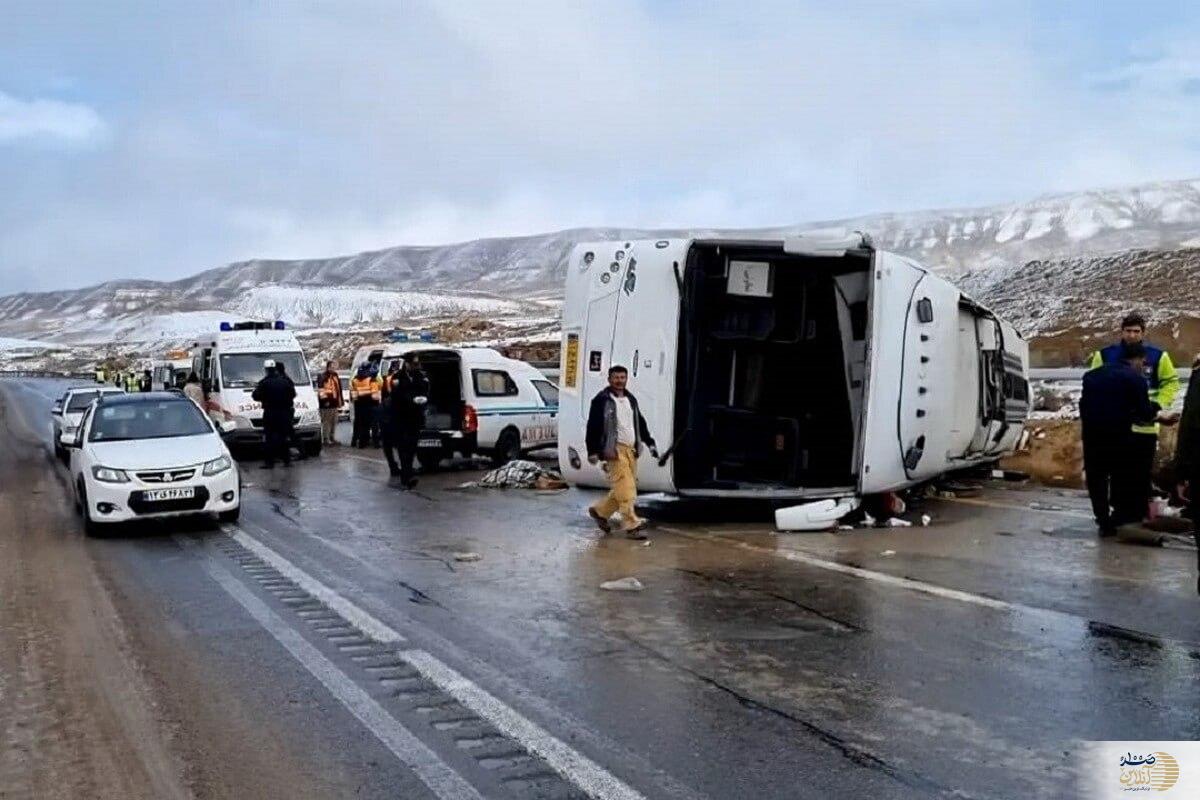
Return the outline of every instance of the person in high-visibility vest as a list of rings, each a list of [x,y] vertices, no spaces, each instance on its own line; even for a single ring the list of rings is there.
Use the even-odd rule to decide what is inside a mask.
[[[1093,352],[1089,360],[1089,369],[1094,369],[1104,364],[1115,364],[1121,360],[1124,347],[1137,344],[1144,348],[1145,356],[1142,373],[1147,385],[1150,401],[1158,406],[1169,418],[1180,387],[1179,377],[1169,353],[1144,341],[1146,322],[1140,314],[1130,313],[1121,322],[1121,341]],[[1143,515],[1147,513],[1152,488],[1151,479],[1160,427],[1157,421],[1144,424],[1133,424],[1132,430],[1135,435],[1129,438],[1128,471],[1130,507],[1141,508]]]
[[[95,381],[99,384],[104,384],[106,381],[106,375],[105,370],[101,367],[97,367],[95,371]]]
[[[351,382],[350,389],[351,400],[354,407],[354,419],[351,446],[366,448],[370,444],[372,437],[372,430],[381,395],[381,386],[377,378],[372,373],[370,364],[363,364],[359,369]]]

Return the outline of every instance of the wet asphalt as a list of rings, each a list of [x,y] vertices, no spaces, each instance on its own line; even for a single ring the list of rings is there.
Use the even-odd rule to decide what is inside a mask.
[[[1081,494],[992,483],[976,494],[926,501],[906,517],[932,516],[931,526],[777,535],[758,508],[662,501],[645,504],[656,525],[649,544],[602,536],[582,513],[593,492],[463,489],[480,471],[460,466],[424,477],[416,491],[402,491],[389,480],[380,453],[340,447],[289,468],[266,471],[244,461],[245,493],[241,530],[383,622],[646,798],[1071,797],[1082,742],[1098,739],[1194,739],[1200,737],[1200,614],[1194,549],[1137,547],[1096,539]],[[426,797],[430,790],[212,579],[211,563],[228,572],[318,647],[485,797],[587,796],[530,755],[521,768],[473,759],[453,727],[429,728],[410,702],[382,691],[345,653],[328,646],[287,603],[264,591],[226,531],[199,522],[131,528],[86,545],[126,619],[138,658],[158,679],[168,722],[199,734],[227,727],[226,739],[187,755],[198,796]],[[19,415],[29,436],[47,438],[48,410],[60,382],[3,380],[0,400]],[[0,459],[22,458],[18,472],[63,470],[44,454],[0,447]],[[646,587],[638,593],[602,592],[599,583],[632,575]],[[80,527],[65,514],[44,522],[67,529]],[[521,763],[520,747],[498,754]],[[480,554],[476,562],[455,560],[464,551]]]

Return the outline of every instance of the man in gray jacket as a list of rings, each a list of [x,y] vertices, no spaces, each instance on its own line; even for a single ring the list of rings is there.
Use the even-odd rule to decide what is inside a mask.
[[[623,529],[630,538],[645,539],[646,521],[638,516],[635,509],[637,461],[643,442],[647,445],[652,456],[658,458],[656,446],[635,397],[626,390],[628,372],[624,366],[612,366],[608,374],[609,385],[592,399],[586,430],[586,442],[589,462],[594,464],[603,460],[610,487],[609,494],[589,508],[589,514],[601,530],[607,533],[611,530],[610,517],[620,511]]]

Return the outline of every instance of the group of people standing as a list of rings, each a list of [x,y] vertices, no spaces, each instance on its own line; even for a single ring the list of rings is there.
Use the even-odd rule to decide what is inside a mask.
[[[1193,366],[1182,414],[1171,411],[1180,387],[1179,376],[1168,352],[1145,341],[1145,319],[1135,313],[1123,318],[1121,341],[1094,353],[1084,376],[1080,405],[1086,485],[1101,537],[1114,536],[1122,526],[1138,526],[1148,518],[1153,487],[1152,476],[1161,425],[1179,424],[1173,469],[1178,497],[1187,502],[1194,527],[1200,518],[1200,438],[1200,355]],[[1200,564],[1200,529],[1194,532]]]
[[[349,398],[355,410],[350,446],[361,448],[373,446],[382,448],[392,477],[397,477],[405,488],[416,487],[414,464],[420,431],[424,424],[424,411],[430,392],[429,378],[421,368],[418,353],[408,353],[403,358],[391,361],[386,372],[381,376],[379,365],[371,362],[361,365],[350,382]],[[338,412],[345,401],[340,376],[337,372],[335,363],[331,361],[317,381],[323,444],[338,445],[335,435]]]
[[[1121,341],[1093,353],[1084,377],[1080,407],[1086,484],[1101,537],[1114,535],[1118,526],[1141,523],[1147,516],[1152,487],[1151,476],[1158,443],[1160,423],[1172,424],[1179,419],[1170,409],[1178,394],[1179,379],[1169,353],[1144,341],[1145,320],[1137,314],[1129,314],[1122,322]]]

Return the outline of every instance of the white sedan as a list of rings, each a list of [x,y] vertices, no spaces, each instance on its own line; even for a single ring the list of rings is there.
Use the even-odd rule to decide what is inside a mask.
[[[123,394],[124,390],[117,387],[98,385],[73,387],[68,389],[61,398],[55,401],[51,414],[51,433],[55,455],[66,462],[67,445],[75,439],[77,430],[84,413],[92,401],[103,394]]]
[[[100,535],[108,524],[140,519],[199,514],[215,515],[223,522],[236,522],[240,509],[240,483],[237,465],[208,417],[188,398],[178,393],[154,392],[100,397],[89,406],[69,447],[70,472],[77,505],[89,535]]]

